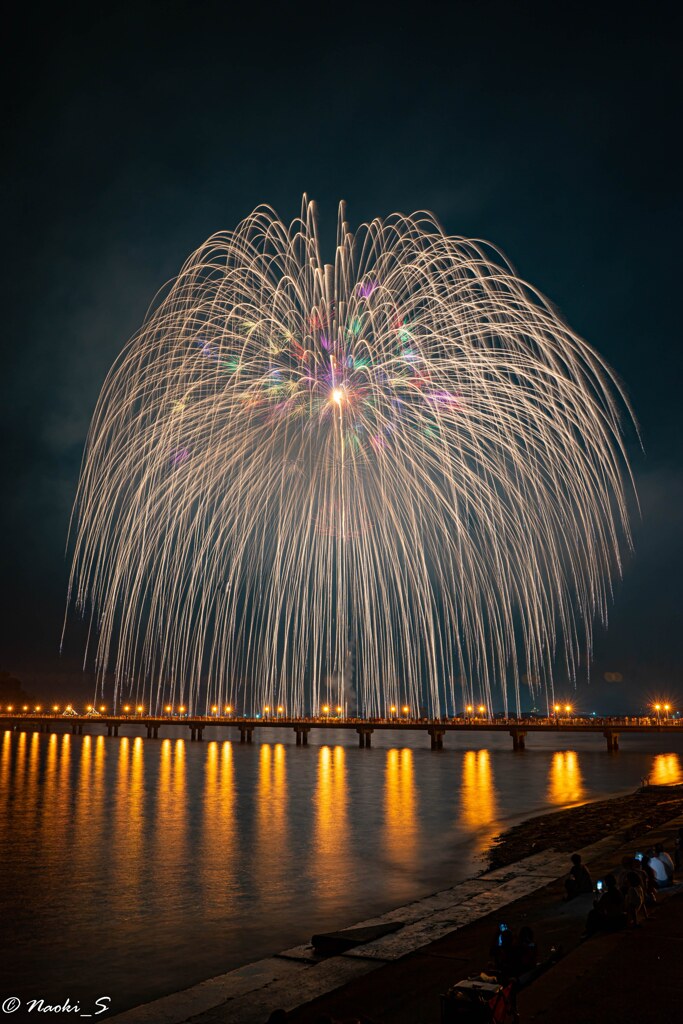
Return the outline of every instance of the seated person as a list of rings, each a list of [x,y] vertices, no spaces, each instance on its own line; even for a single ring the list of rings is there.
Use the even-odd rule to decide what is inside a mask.
[[[674,855],[675,863],[675,871],[683,871],[683,826],[678,831],[678,835],[675,841]]]
[[[587,868],[582,863],[581,855],[576,853],[571,856],[572,866],[565,881],[566,899],[569,900],[580,894],[587,893],[592,893],[593,887],[591,876]]]
[[[528,926],[523,926],[520,930],[517,938],[513,946],[513,958],[516,976],[522,976],[535,969],[537,965],[537,948],[534,938],[533,930]]]
[[[495,972],[504,984],[516,974],[515,941],[512,931],[508,927],[496,932],[495,938],[490,948],[490,954],[494,967]]]
[[[654,875],[657,889],[662,889],[672,885],[672,879],[669,875],[665,862],[656,855],[654,849],[647,850],[647,863]]]
[[[625,898],[622,892],[618,889],[616,877],[612,874],[608,874],[604,880],[605,888],[601,896],[594,901],[593,909],[589,912],[586,922],[585,931],[582,938],[587,938],[599,931],[611,932],[625,927],[626,923]]]
[[[673,884],[674,870],[674,863],[670,855],[665,850],[663,844],[659,843],[655,845],[655,856],[664,864],[671,885]]]
[[[629,871],[627,877],[627,883],[624,895],[625,899],[625,906],[628,922],[635,927],[639,927],[638,917],[641,912],[647,920],[649,916],[645,905],[645,894],[641,882],[641,876],[635,871]]]

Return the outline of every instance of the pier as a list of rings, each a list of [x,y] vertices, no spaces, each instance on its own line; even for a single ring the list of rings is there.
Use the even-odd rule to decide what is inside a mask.
[[[514,752],[524,752],[528,734],[539,733],[547,735],[590,734],[602,739],[609,753],[618,752],[621,737],[646,734],[681,735],[683,728],[679,720],[654,721],[647,718],[630,717],[601,719],[590,718],[554,719],[479,719],[459,718],[439,719],[393,718],[383,719],[359,719],[327,716],[314,718],[224,716],[120,714],[23,713],[0,713],[0,729],[46,733],[62,731],[65,725],[76,736],[95,729],[106,728],[108,736],[119,736],[122,728],[126,734],[143,730],[149,740],[159,739],[161,731],[170,726],[188,729],[190,741],[202,742],[206,732],[211,733],[219,729],[239,734],[239,743],[251,744],[257,730],[272,729],[294,732],[297,747],[306,747],[312,730],[343,730],[357,733],[359,748],[371,748],[373,734],[383,731],[424,733],[433,751],[443,750],[447,733],[462,732],[483,738],[483,734],[500,733],[510,735]]]

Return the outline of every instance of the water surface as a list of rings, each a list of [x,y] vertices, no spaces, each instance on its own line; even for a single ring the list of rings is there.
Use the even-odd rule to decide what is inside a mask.
[[[1,994],[50,998],[111,996],[115,1011],[167,993],[306,940],[316,931],[341,928],[448,885],[482,869],[481,855],[494,836],[517,819],[636,788],[644,775],[659,783],[681,782],[681,740],[672,736],[622,737],[622,751],[608,756],[601,737],[528,735],[526,752],[514,754],[505,735],[475,736],[447,733],[445,751],[431,751],[425,734],[374,733],[372,750],[358,750],[348,732],[312,733],[312,745],[299,748],[279,730],[259,731],[255,745],[239,745],[227,728],[210,742],[190,743],[179,728],[177,737],[161,739],[5,732],[0,734],[0,912],[3,922],[0,950]]]

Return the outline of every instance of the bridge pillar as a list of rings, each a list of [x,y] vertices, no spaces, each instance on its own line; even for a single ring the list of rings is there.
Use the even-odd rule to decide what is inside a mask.
[[[607,742],[607,751],[611,753],[619,751],[619,733],[607,729],[603,734]]]
[[[146,728],[147,728],[147,739],[151,739],[153,735],[153,726],[149,724],[148,724]]]
[[[442,750],[443,746],[444,730],[430,729],[428,731],[430,737],[432,750]]]
[[[308,734],[310,731],[310,727],[304,727],[298,726],[294,728],[296,736],[296,745],[308,745]]]
[[[253,727],[246,728],[244,727],[240,727],[240,743],[246,743],[251,744],[253,740]]]
[[[513,741],[513,751],[524,751],[525,749],[526,732],[518,729],[513,729],[509,731]]]
[[[359,748],[371,748],[371,737],[374,730],[372,728],[364,727],[358,727],[356,730],[359,736]]]

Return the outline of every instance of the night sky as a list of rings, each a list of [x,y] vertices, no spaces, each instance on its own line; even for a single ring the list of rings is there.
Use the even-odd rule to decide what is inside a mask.
[[[215,230],[232,228],[260,202],[272,204],[287,221],[298,214],[304,190],[319,202],[324,236],[332,250],[338,200],[344,198],[351,224],[392,212],[431,209],[451,233],[488,239],[504,251],[519,273],[551,298],[569,324],[605,356],[623,381],[640,421],[643,451],[633,430],[627,436],[643,515],[634,514],[635,553],[626,559],[607,632],[598,626],[590,684],[582,677],[574,701],[586,712],[635,708],[660,695],[683,701],[683,618],[681,614],[683,466],[681,422],[680,241],[680,33],[673,4],[645,6],[631,19],[616,5],[579,9],[578,5],[455,0],[447,5],[379,6],[193,2],[27,6],[7,33],[2,203],[5,238],[2,433],[1,567],[4,608],[0,629],[0,669],[17,674],[37,698],[73,697],[93,691],[79,669],[83,630],[75,622],[63,655],[58,654],[68,574],[64,548],[86,432],[104,376],[127,339],[135,332],[157,290],[178,271],[186,256]],[[603,674],[620,673],[622,682],[606,682]]]

